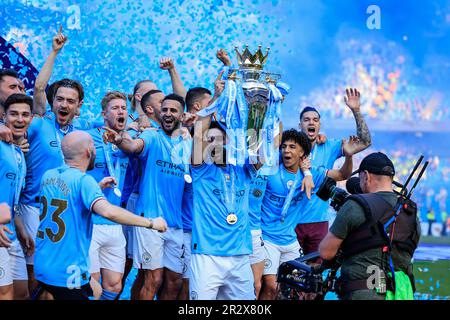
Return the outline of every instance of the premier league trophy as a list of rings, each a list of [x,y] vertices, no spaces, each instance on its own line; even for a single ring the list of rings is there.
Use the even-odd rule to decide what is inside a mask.
[[[263,68],[268,56],[270,48],[267,48],[264,56],[260,45],[255,54],[251,54],[247,45],[241,55],[237,47],[235,47],[239,69],[237,70],[229,70],[233,73],[229,79],[237,78],[237,72],[240,76],[240,84],[243,89],[248,108],[247,133],[253,129],[253,134],[247,135],[247,139],[249,156],[253,156],[257,154],[261,146],[262,142],[259,138],[263,126],[269,102],[269,96],[270,92],[266,85],[260,80]],[[259,139],[261,143],[257,143]]]
[[[251,163],[256,163],[257,159],[271,166],[279,159],[275,151],[274,138],[279,132],[279,124],[281,120],[281,104],[289,89],[287,85],[277,81],[282,77],[278,74],[270,73],[263,70],[269,54],[269,48],[263,53],[260,45],[253,55],[247,45],[241,53],[236,46],[235,51],[237,56],[238,68],[226,67],[223,78],[226,82],[224,91],[215,104],[200,112],[201,117],[216,111],[220,120],[226,121],[228,139],[227,152],[227,161],[232,164],[243,164],[247,159]]]

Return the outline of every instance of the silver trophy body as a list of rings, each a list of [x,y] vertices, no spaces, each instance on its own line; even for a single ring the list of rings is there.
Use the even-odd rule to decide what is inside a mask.
[[[261,76],[261,71],[252,69],[239,69],[242,81],[241,85],[243,90],[248,107],[247,139],[249,156],[256,156],[262,144],[261,134],[261,130],[263,126],[266,113],[268,108],[269,100],[269,90],[265,84],[259,80]]]

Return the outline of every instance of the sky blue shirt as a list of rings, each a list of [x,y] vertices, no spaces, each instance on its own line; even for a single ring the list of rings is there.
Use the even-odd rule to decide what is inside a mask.
[[[227,165],[227,168],[221,167],[214,164],[204,164],[197,166],[191,168],[192,172],[194,196],[194,206],[192,228],[192,254],[205,254],[219,256],[232,256],[252,253],[252,244],[249,221],[249,193],[250,183],[255,173],[253,169],[249,166],[241,167]],[[225,173],[234,174],[235,178],[235,206],[227,206],[225,200],[224,183]],[[232,225],[227,222],[227,218],[230,209],[235,211],[237,218],[237,222]],[[231,195],[231,183],[228,183],[227,189],[229,190],[228,194]]]
[[[15,200],[18,200],[17,192],[21,192],[25,178],[26,168],[25,159],[20,147],[0,141],[0,186],[1,190],[0,195],[0,203],[6,203],[9,205],[11,212],[11,221],[6,225],[14,234],[5,233],[11,241],[15,241],[16,237],[14,222],[14,208]]]
[[[122,194],[122,201],[125,205],[127,203],[129,198],[132,193],[139,193],[139,189],[140,179],[142,174],[142,170],[141,163],[138,156],[133,155],[129,157],[129,163],[126,174]],[[133,129],[128,129],[128,132],[133,139],[139,137],[141,133]],[[161,125],[149,118],[151,126],[159,129]]]
[[[261,229],[261,207],[265,192],[268,180],[268,176],[264,175],[257,174],[251,181],[249,197],[249,206],[250,230],[257,230]]]
[[[330,139],[320,146],[316,143],[310,155],[311,166],[316,167],[322,167],[329,170],[333,169],[334,164],[337,159],[343,156],[342,149],[342,141],[337,139]],[[328,215],[329,205],[329,201],[323,201],[314,193],[311,198],[311,199],[306,205],[306,207],[299,216],[297,223],[312,223],[328,221],[329,219]]]
[[[262,203],[261,222],[263,239],[269,241],[274,244],[285,246],[297,241],[296,235],[294,230],[298,220],[298,217],[309,201],[305,192],[301,192],[301,182],[304,176],[300,170],[296,173],[300,175],[292,200],[286,214],[284,222],[281,222],[281,215],[285,200],[289,192],[288,185],[288,181],[295,181],[296,175],[286,170],[285,166],[280,163],[280,169],[277,174],[269,176],[266,189]],[[312,167],[311,172],[313,176],[313,181],[315,185],[314,192],[317,190],[324,179],[327,171],[323,168]]]
[[[177,150],[182,138],[178,137],[173,139],[165,134],[163,130],[147,130],[142,133],[140,137],[144,142],[144,148],[139,156],[142,166],[142,174],[139,186],[139,192],[140,196],[137,202],[136,209],[137,213],[148,218],[155,218],[161,216],[166,220],[169,227],[181,229],[183,227],[182,220],[182,211],[181,207],[184,188],[185,183],[184,178],[184,165],[178,161],[172,159],[173,149]],[[189,153],[188,159],[190,159]]]
[[[50,112],[41,117],[35,116],[28,130],[28,141],[30,145],[30,151],[26,154],[27,172],[25,183],[25,188],[22,192],[20,202],[31,206],[39,207],[39,188],[42,175],[48,170],[63,165],[63,157],[60,142],[66,134],[74,130],[86,129],[85,124],[80,128],[76,125],[80,124],[77,120],[74,125],[69,125],[68,131],[64,133],[59,130],[59,126],[55,121],[54,113]],[[59,142],[56,136],[57,133],[59,137]]]
[[[110,143],[104,144],[102,136],[105,130],[100,128],[86,131],[92,136],[96,150],[96,157],[94,167],[95,168],[87,173],[92,175],[97,182],[99,182],[104,178],[114,175],[116,179],[118,179],[119,183],[116,187],[120,190],[122,190],[128,165],[128,156],[123,152],[112,144]],[[121,202],[121,198],[116,195],[113,188],[104,188],[103,192],[107,200],[114,205],[120,206]],[[93,224],[101,224],[114,225],[117,223],[98,215],[93,215]],[[111,174],[107,165],[105,154],[105,150],[109,153],[112,169],[114,172]]]
[[[34,270],[36,279],[50,285],[62,287],[67,287],[71,283],[76,283],[74,279],[78,280],[81,286],[89,282],[88,261],[89,249],[92,236],[92,208],[96,201],[104,198],[102,191],[93,177],[78,170],[64,165],[48,171],[43,175],[41,187],[41,220],[36,239],[36,249],[34,261]]]

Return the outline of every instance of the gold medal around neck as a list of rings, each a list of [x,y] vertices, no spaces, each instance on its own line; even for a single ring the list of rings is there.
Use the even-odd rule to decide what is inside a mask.
[[[184,174],[184,178],[185,182],[190,184],[191,182],[192,184],[192,177],[188,174]]]
[[[237,222],[238,218],[237,217],[234,213],[230,213],[230,215],[229,213],[226,219],[228,224],[233,225]]]

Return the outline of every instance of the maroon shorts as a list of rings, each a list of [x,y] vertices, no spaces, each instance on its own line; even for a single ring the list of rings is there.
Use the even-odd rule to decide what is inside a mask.
[[[324,222],[298,224],[295,229],[298,241],[303,250],[304,255],[318,251],[319,245],[323,238],[327,235],[328,231],[328,225],[329,227],[328,220]]]

